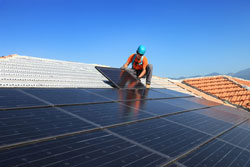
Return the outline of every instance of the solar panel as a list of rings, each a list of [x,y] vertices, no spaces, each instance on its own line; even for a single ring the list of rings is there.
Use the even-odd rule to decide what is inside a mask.
[[[208,106],[217,106],[218,105],[223,106],[221,104],[211,101],[203,99],[204,98],[185,98],[185,100],[198,104]]]
[[[128,71],[117,68],[113,68],[105,67],[96,66],[95,68],[102,74],[118,88],[127,88],[131,89],[136,88],[145,88],[145,86],[138,80],[132,75],[128,72]]]
[[[158,119],[150,120],[145,122],[141,122],[136,124],[113,128],[110,130],[117,133],[130,139],[143,144],[153,149],[165,154],[169,156],[176,156],[184,151],[189,149],[201,142],[209,138],[207,134],[194,130],[190,128],[173,123],[166,120]],[[193,143],[192,141],[197,141]]]
[[[174,98],[179,96],[168,95],[170,94],[163,93],[148,89],[89,89],[63,89],[51,88],[47,89],[41,88],[37,88],[33,89],[10,89],[9,93],[3,93],[9,91],[5,89],[2,89],[2,101],[2,105],[0,106],[0,110],[3,110],[13,108],[25,108],[46,106],[61,105],[82,104],[95,103],[99,103],[113,101],[123,101],[139,99],[149,99]],[[190,95],[186,97],[191,97]]]
[[[43,89],[45,88],[36,88],[34,89],[23,89],[23,91],[36,97],[39,99],[41,99],[53,104],[63,104],[80,103],[84,103],[99,102],[108,101],[106,98],[89,93],[85,91],[83,90],[85,89],[76,89],[68,88],[64,89],[52,88]]]
[[[46,165],[51,166],[96,166],[101,165],[112,166],[121,165],[121,164],[134,166],[140,164],[143,166],[151,166],[150,164],[158,165],[163,162],[166,158],[162,157],[119,138],[106,132],[101,131],[97,132],[93,132],[88,134],[81,135],[77,135],[47,142],[34,144],[27,146],[10,150],[0,151],[0,157],[7,157],[4,159],[0,159],[0,166],[13,166],[17,164],[21,166],[42,166]]]
[[[105,98],[112,100],[125,100],[144,99],[152,99],[167,98],[171,98],[182,97],[184,96],[179,96],[177,93],[176,95],[168,94],[165,91],[164,93],[150,89],[83,89],[86,91],[93,94],[99,95]],[[193,96],[188,95],[184,97],[193,97]]]
[[[55,108],[44,108],[42,109],[36,109],[20,110],[2,111],[0,112],[1,116],[0,132],[0,145],[9,144],[26,141],[34,139],[38,139],[43,137],[47,137],[55,135],[87,129],[93,128],[94,126],[82,121],[63,112]]]
[[[220,120],[219,120],[215,118],[209,117],[205,115],[201,114],[204,111],[202,110],[198,110],[194,112],[190,112],[183,114],[177,115],[165,118],[168,120],[170,120],[186,126],[190,127],[211,135],[215,135],[229,128],[234,124]],[[238,118],[237,122],[243,121],[242,120],[242,119]]]
[[[249,135],[244,135],[240,133],[244,133],[242,129],[240,129],[246,126],[249,126],[249,119],[243,119],[245,120],[241,121],[235,125],[223,132],[213,137],[211,141],[203,144],[192,151],[191,150],[187,156],[182,156],[179,158],[179,162],[187,166],[232,166],[230,167],[239,166],[248,166],[250,160],[249,155],[250,151],[249,148],[243,147],[242,147],[238,144],[245,139],[247,139]],[[249,140],[247,141],[248,145],[249,145]],[[248,131],[250,130],[248,129],[244,129]],[[165,163],[165,164],[167,167],[167,163]],[[241,134],[242,136],[238,135]]]
[[[38,103],[24,103],[24,108],[15,108],[11,110],[0,110],[0,166],[100,166],[156,166],[163,165],[182,166],[182,164],[189,166],[201,165],[237,166],[237,162],[247,166],[249,162],[249,133],[250,122],[241,123],[247,120],[249,114],[233,108],[227,107],[195,97],[185,95],[159,89],[125,89],[11,89],[11,92],[17,92],[19,101],[13,104],[17,106],[23,102],[22,97],[27,97]],[[5,104],[13,96],[4,91],[2,104],[9,108],[13,107]],[[41,105],[49,105],[46,109]],[[52,104],[61,104],[56,107]]]
[[[5,89],[0,89],[0,109],[4,108],[17,107],[31,106],[38,105],[45,105],[45,103],[31,97],[27,95],[26,95],[19,90],[21,89],[15,89],[3,88]]]
[[[171,96],[178,97],[184,97],[189,96],[191,95],[187,94],[175,91],[168,89],[156,88],[152,88],[153,90],[163,93],[167,94]]]
[[[242,148],[242,149],[238,147],[228,143],[226,143],[217,139],[202,147],[198,150],[197,151],[190,154],[186,157],[180,160],[181,163],[188,166],[225,166],[229,167],[242,166],[246,166],[244,167],[250,166],[250,152],[248,149]]]
[[[88,120],[101,125],[104,126],[115,124],[132,121],[146,118],[153,117],[157,115],[164,115],[172,113],[181,112],[185,111],[186,109],[187,108],[183,108],[166,103],[161,102],[164,101],[168,101],[168,99],[166,100],[142,100],[128,101],[117,103],[114,102],[110,103],[91,104],[87,105],[60,107],[64,110],[75,114],[80,117],[84,118]],[[201,106],[197,105],[198,106],[193,108],[193,109],[202,108]]]
[[[250,142],[249,144],[250,138],[250,123],[249,121],[241,125],[240,126],[233,129],[231,131],[224,135],[219,138],[220,139],[235,146],[237,146],[248,150],[249,152],[250,150]]]
[[[164,103],[170,104],[170,105],[178,107],[181,107],[187,110],[192,109],[202,108],[210,106],[217,106],[218,104],[211,105],[207,105],[199,103],[198,103],[194,100],[199,98],[196,97],[192,97],[188,98],[180,98],[166,99],[158,100]]]
[[[73,113],[81,117],[103,126],[111,125],[124,122],[127,122],[140,119],[146,118],[152,116],[152,115],[142,111],[141,112],[139,108],[134,108],[131,106],[122,105],[118,103],[110,103],[106,104],[102,104],[88,105],[77,106],[63,107],[63,109]]]
[[[163,116],[168,114],[181,112],[194,109],[200,109],[209,106],[201,105],[189,101],[190,105],[188,106],[178,107],[181,105],[172,105],[172,99],[167,99],[163,100],[140,100],[126,101],[122,101],[118,103],[109,103],[89,105],[74,106],[62,107],[63,109],[76,114],[81,117],[89,120],[100,125],[105,126],[119,123],[132,121],[146,118],[153,117],[157,115]],[[182,98],[185,99],[190,99],[188,98]]]
[[[142,101],[137,101],[121,102],[123,104],[134,108],[137,109],[137,108],[151,114],[152,115],[159,115],[173,113],[186,110],[185,109],[185,108],[180,107],[176,106],[166,103],[161,102],[164,100],[140,100]]]
[[[207,109],[203,109],[202,112],[199,112],[199,110],[193,112],[198,112],[199,114],[203,114],[209,117],[217,119],[228,123],[235,124],[241,120],[245,120],[243,119],[247,118],[248,113],[244,112],[242,116],[242,113],[238,109],[233,112],[231,112],[227,110],[220,110],[225,107],[224,106],[220,106],[222,105],[214,107]],[[236,112],[237,111],[239,112]]]

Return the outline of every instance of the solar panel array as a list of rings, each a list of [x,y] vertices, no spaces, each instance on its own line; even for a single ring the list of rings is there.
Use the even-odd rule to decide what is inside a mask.
[[[185,94],[165,89],[145,89],[144,85],[123,69],[101,68],[96,68],[120,89],[107,89],[103,88],[89,89],[72,89],[38,88],[34,89],[14,88],[0,89],[0,166],[34,166],[59,167],[102,166],[201,166],[249,166],[250,157],[249,134],[250,129],[249,114],[242,111]]]
[[[46,166],[55,167],[104,166],[212,166],[249,166],[250,160],[250,124],[247,113],[188,95],[165,89],[39,89],[13,89],[0,89],[0,166]]]

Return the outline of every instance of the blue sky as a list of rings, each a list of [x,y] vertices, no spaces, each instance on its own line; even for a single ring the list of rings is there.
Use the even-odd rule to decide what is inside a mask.
[[[189,76],[216,72],[223,73],[236,72],[250,67],[250,0],[0,0],[0,56],[4,56],[15,53],[17,54],[36,57],[72,61],[77,62],[101,64],[108,65],[114,67],[120,67],[125,63],[129,55],[135,52],[138,46],[142,44],[147,47],[147,51],[145,55],[154,67],[154,75],[165,77],[172,77]]]

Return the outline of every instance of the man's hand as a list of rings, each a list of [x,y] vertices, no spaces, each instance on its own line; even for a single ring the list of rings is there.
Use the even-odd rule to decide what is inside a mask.
[[[121,67],[119,68],[125,70],[128,66],[129,65],[125,64]]]
[[[122,69],[124,70],[127,69],[128,65],[126,62],[122,67],[119,68]]]

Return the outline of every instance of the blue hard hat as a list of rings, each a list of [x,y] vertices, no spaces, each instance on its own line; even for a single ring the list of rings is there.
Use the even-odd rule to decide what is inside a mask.
[[[137,54],[138,53],[142,55],[144,55],[146,51],[146,47],[144,45],[140,45],[137,50]]]

